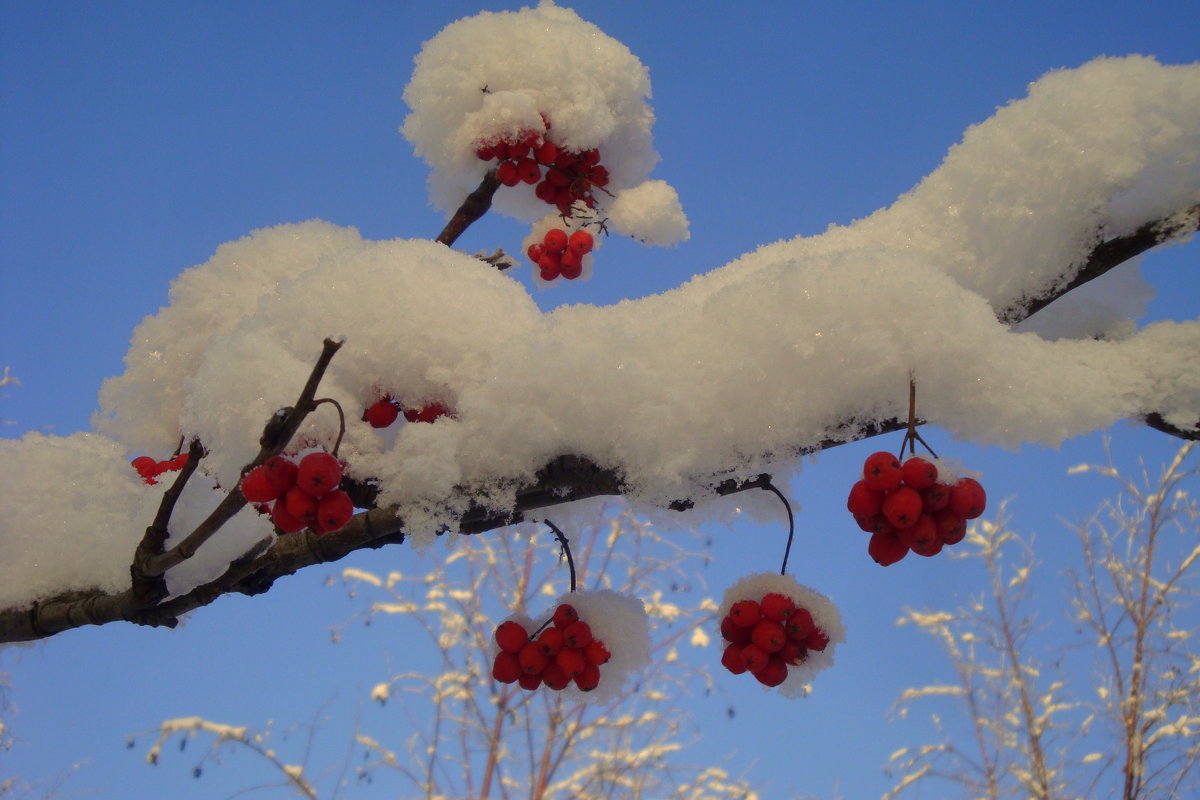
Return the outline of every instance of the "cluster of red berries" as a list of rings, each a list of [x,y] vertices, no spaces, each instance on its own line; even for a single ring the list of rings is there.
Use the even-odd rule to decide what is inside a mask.
[[[582,273],[584,256],[593,249],[594,239],[591,233],[581,229],[573,231],[569,236],[564,229],[552,228],[546,232],[542,242],[531,244],[527,250],[527,256],[539,267],[541,280],[551,281],[561,276],[569,280],[577,279]]]
[[[495,175],[503,185],[511,187],[523,183],[535,185],[535,195],[548,204],[553,205],[565,216],[570,216],[576,202],[581,202],[588,208],[595,208],[594,188],[603,188],[609,183],[608,169],[600,164],[600,152],[595,148],[582,151],[571,151],[552,143],[546,135],[550,125],[544,116],[545,130],[541,132],[530,130],[523,131],[515,137],[494,139],[479,143],[475,155],[483,161],[499,160]]]
[[[728,613],[722,620],[720,630],[727,643],[720,662],[735,676],[749,671],[759,682],[769,687],[779,686],[787,677],[789,667],[804,664],[810,651],[823,652],[830,642],[827,633],[816,625],[810,612],[782,593],[771,592],[762,596],[761,600],[745,599],[732,604]]]
[[[520,622],[509,620],[501,624],[495,632],[495,639],[500,649],[495,658],[492,670],[493,678],[503,684],[519,683],[523,689],[533,690],[542,685],[556,691],[566,689],[572,682],[582,691],[591,691],[599,685],[600,667],[609,661],[611,654],[603,642],[594,637],[588,624],[582,620],[574,607],[564,603],[557,607],[551,620],[532,636]]]
[[[965,537],[967,520],[979,517],[985,509],[986,495],[981,485],[971,477],[958,478],[954,483],[939,482],[939,472],[935,464],[919,456],[912,456],[903,462],[889,452],[878,452],[869,456],[864,463],[863,476],[851,489],[846,505],[862,530],[872,533],[867,551],[877,563],[887,566],[901,560],[910,550],[924,556],[935,556],[944,546],[957,544]]]
[[[392,425],[402,413],[407,422],[431,422],[443,416],[451,416],[451,411],[444,405],[436,402],[428,404],[419,409],[402,409],[398,403],[389,397],[384,397],[365,409],[362,419],[375,428],[386,428]]]
[[[325,452],[313,452],[304,456],[298,464],[283,456],[274,456],[248,472],[241,481],[241,491],[246,500],[259,506],[262,513],[269,513],[275,526],[285,533],[295,533],[307,527],[319,536],[342,529],[354,514],[353,504],[348,494],[338,488],[342,480],[342,465],[335,456]]]
[[[171,459],[160,461],[148,456],[142,456],[132,459],[131,464],[147,485],[155,485],[159,482],[155,479],[165,472],[181,470],[186,464],[188,460],[188,452],[182,452]]]

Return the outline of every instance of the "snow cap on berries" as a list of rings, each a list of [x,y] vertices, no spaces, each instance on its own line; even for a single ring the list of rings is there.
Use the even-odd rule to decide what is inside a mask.
[[[644,668],[651,661],[651,640],[649,632],[649,619],[641,599],[608,590],[570,592],[558,597],[552,608],[566,602],[575,608],[581,620],[587,623],[594,638],[600,640],[611,654],[611,659],[600,667],[600,681],[596,688],[587,692],[580,691],[573,683],[561,692],[570,699],[593,704],[604,704],[616,698],[629,678],[636,672]]]
[[[433,170],[429,183],[434,204],[443,210],[458,206],[466,190],[474,189],[489,165],[475,155],[479,145],[493,139],[516,138],[529,131],[544,135],[558,146],[577,152],[600,147],[610,174],[609,192],[643,182],[658,159],[653,147],[651,130],[654,114],[647,102],[651,90],[647,67],[625,46],[570,10],[543,0],[536,7],[501,13],[485,12],[455,21],[424,45],[403,96],[411,111],[400,130]],[[504,213],[526,220],[540,216],[545,206],[529,192],[500,191],[494,205]]]
[[[759,600],[767,594],[774,592],[782,594],[793,599],[799,607],[807,609],[811,614],[816,627],[824,631],[829,640],[829,645],[822,651],[810,650],[805,661],[801,664],[789,667],[786,679],[778,687],[779,693],[786,697],[805,697],[809,690],[807,684],[819,672],[833,665],[833,650],[845,640],[845,631],[837,608],[827,597],[799,583],[792,577],[775,573],[760,573],[744,577],[727,589],[717,614],[717,620],[724,619],[735,602],[748,599]]]

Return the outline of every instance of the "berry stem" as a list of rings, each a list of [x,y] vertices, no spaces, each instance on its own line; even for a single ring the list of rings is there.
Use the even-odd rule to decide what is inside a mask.
[[[339,432],[330,454],[336,457],[342,440],[346,432],[345,415],[340,403],[332,398],[322,398],[314,401],[313,405],[313,409],[324,403],[332,403],[336,409],[339,416]]]
[[[899,452],[899,459],[903,462],[905,449],[907,445],[910,455],[915,455],[916,442],[920,442],[924,447],[934,458],[938,458],[936,453],[917,431],[917,421],[915,412],[916,394],[915,379],[910,377],[909,392],[909,405],[906,431]]]
[[[789,502],[782,492],[769,481],[762,488],[775,494],[783,503],[788,516],[789,526],[788,536],[786,544],[782,563],[780,571],[780,575],[786,575],[787,564],[794,537],[794,515]]]
[[[549,519],[543,520],[553,531],[561,547],[569,568],[570,584],[570,592],[574,593],[577,589],[576,582],[576,571],[568,540],[564,533]]]

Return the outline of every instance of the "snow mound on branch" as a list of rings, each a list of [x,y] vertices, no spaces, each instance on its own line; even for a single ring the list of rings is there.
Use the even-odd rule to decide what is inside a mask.
[[[648,70],[628,48],[573,12],[544,0],[535,7],[513,12],[483,13],[455,21],[424,45],[403,98],[411,110],[401,130],[419,155],[434,169],[428,182],[435,207],[454,209],[477,184],[491,165],[474,156],[480,143],[497,138],[516,138],[521,131],[544,129],[543,115],[551,122],[550,140],[574,152],[598,148],[612,179],[606,190],[614,194],[643,182],[657,161],[650,132],[655,115],[646,101],[651,92]],[[547,207],[526,186],[524,191],[499,191],[494,202],[499,211],[527,222],[543,215]],[[670,205],[658,213],[672,214]]]
[[[77,433],[64,437],[29,432],[21,439],[0,439],[0,460],[5,478],[0,483],[0,507],[5,510],[6,522],[0,542],[0,609],[68,590],[100,589],[113,593],[130,588],[130,564],[145,527],[153,520],[164,486],[148,487],[129,464],[123,446],[97,434]]]
[[[778,593],[790,598],[799,606],[809,611],[817,628],[824,631],[830,642],[823,651],[810,651],[806,660],[801,664],[789,667],[786,679],[777,687],[780,694],[791,698],[808,696],[808,684],[817,673],[832,666],[836,647],[845,642],[845,630],[836,606],[824,595],[799,583],[792,577],[775,573],[759,573],[744,577],[726,590],[717,613],[718,622],[726,617],[734,603],[744,600],[761,601],[766,594]],[[722,641],[718,623],[717,639]]]
[[[319,220],[258,230],[240,240],[222,245],[207,263],[184,271],[171,285],[168,304],[136,327],[125,361],[128,370],[122,378],[104,381],[99,398],[100,411],[93,415],[92,424],[97,432],[112,434],[118,430],[127,448],[160,457],[174,450],[179,434],[178,411],[185,399],[185,383],[179,378],[191,374],[214,337],[227,333],[254,311],[260,300],[276,291],[280,283],[314,267],[327,255],[363,242],[357,231]]]

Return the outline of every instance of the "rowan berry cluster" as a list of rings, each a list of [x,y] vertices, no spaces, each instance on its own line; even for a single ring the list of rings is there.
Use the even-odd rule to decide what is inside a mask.
[[[824,651],[830,642],[827,633],[816,625],[811,612],[798,604],[791,598],[779,592],[769,592],[758,600],[746,599],[734,602],[721,622],[720,630],[727,643],[720,662],[735,676],[749,671],[759,682],[768,687],[778,686],[787,678],[789,667],[802,665],[808,658],[810,651]]]
[[[475,152],[477,157],[484,161],[497,161],[496,177],[503,185],[512,187],[522,183],[535,185],[534,194],[545,203],[556,206],[562,215],[571,216],[577,201],[590,209],[595,207],[594,189],[605,187],[609,182],[608,169],[599,163],[601,158],[598,148],[581,151],[571,151],[552,142],[547,135],[550,128],[549,121],[543,116],[544,127],[543,131],[525,130],[512,137],[498,137],[479,143]]]
[[[158,484],[157,477],[166,472],[181,470],[186,464],[188,460],[188,452],[183,452],[170,459],[160,461],[148,456],[142,456],[132,459],[131,464],[147,485],[154,485]]]
[[[334,455],[321,451],[307,454],[297,463],[283,456],[274,456],[248,472],[241,481],[241,491],[246,500],[260,506],[260,510],[269,514],[274,525],[284,533],[295,533],[307,528],[320,535],[340,530],[354,514],[353,503],[347,493],[338,488],[342,480],[342,465]]]
[[[396,401],[389,397],[384,397],[365,409],[363,414],[362,419],[375,428],[379,429],[391,426],[402,413],[407,422],[431,422],[443,416],[450,416],[452,412],[443,404],[436,402],[430,403],[419,409],[403,409]]]
[[[600,667],[609,661],[611,654],[603,642],[594,637],[588,623],[582,620],[573,605],[563,603],[557,607],[550,621],[532,634],[517,620],[504,621],[496,630],[495,639],[500,649],[493,662],[492,675],[499,683],[517,683],[526,690],[533,690],[542,685],[557,691],[567,688],[572,682],[581,690],[587,692],[596,688],[600,681]]]
[[[979,517],[985,509],[986,493],[974,478],[963,477],[951,482],[941,481],[937,464],[918,456],[912,456],[903,462],[889,452],[877,452],[869,456],[864,463],[863,476],[850,490],[847,507],[861,528],[872,534],[867,550],[876,563],[887,566],[904,558],[910,550],[924,556],[934,556],[946,546],[957,544],[965,537],[967,520]]]
[[[578,229],[568,234],[564,229],[552,228],[545,233],[542,242],[531,244],[527,250],[527,256],[538,266],[542,280],[551,281],[560,276],[569,280],[574,280],[582,274],[584,257],[594,248],[594,237],[586,230]]]

